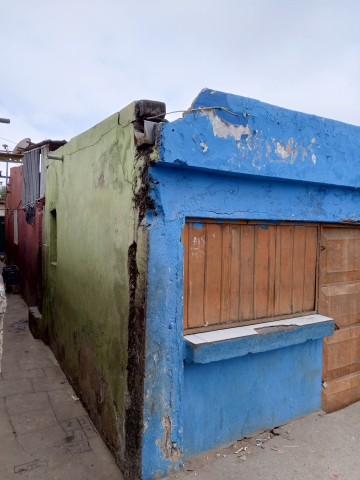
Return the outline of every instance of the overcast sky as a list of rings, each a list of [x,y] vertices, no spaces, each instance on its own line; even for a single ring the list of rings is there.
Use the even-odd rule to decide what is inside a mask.
[[[222,0],[127,0],[64,0],[60,2],[45,0],[0,0],[1,61],[0,90],[0,117],[10,117],[11,125],[0,124],[0,145],[6,143],[12,148],[22,137],[30,137],[35,143],[47,138],[68,140],[135,100],[144,98],[165,101],[168,111],[186,109],[202,88],[207,87],[250,97],[281,106],[360,125],[360,2],[356,0],[292,0]]]

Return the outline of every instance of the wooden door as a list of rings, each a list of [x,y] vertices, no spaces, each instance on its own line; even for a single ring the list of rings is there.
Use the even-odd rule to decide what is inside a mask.
[[[320,277],[319,300],[319,313],[335,318],[336,330],[333,336],[325,338],[324,353],[323,378],[324,382],[323,395],[323,409],[327,412],[336,411],[350,404],[360,400],[360,227],[322,226],[320,244]]]

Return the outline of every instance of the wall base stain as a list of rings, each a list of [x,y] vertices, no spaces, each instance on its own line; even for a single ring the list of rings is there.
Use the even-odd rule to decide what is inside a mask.
[[[162,440],[157,440],[156,444],[159,446],[163,453],[165,459],[169,460],[174,463],[176,463],[180,461],[182,457],[182,453],[177,444],[171,440],[172,428],[172,424],[170,416],[165,416],[163,419],[163,423],[164,435]]]
[[[97,368],[94,360],[91,346],[88,343],[82,346],[80,353],[79,372],[80,383],[82,383],[84,380],[89,382],[91,390],[95,396],[95,403],[97,412],[101,415],[104,405],[105,398],[108,385],[104,378]]]
[[[125,396],[126,411],[125,420],[125,430],[126,434],[125,441],[125,478],[130,480],[141,479],[141,435],[143,420],[142,406],[143,402],[144,349],[145,321],[145,313],[144,306],[139,303],[137,297],[138,280],[139,272],[137,265],[137,243],[133,242],[129,247],[128,252],[128,270],[130,295],[128,325],[128,355],[127,378],[127,390]]]

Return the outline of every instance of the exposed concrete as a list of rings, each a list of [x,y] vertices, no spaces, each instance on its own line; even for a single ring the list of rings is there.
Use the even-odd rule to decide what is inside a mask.
[[[360,433],[357,427],[360,420],[360,401],[350,407],[328,415],[319,412],[293,422],[272,431],[262,432],[253,437],[236,442],[228,448],[214,450],[193,458],[185,464],[185,471],[168,477],[169,479],[226,480],[316,480],[337,479],[358,480],[360,468],[359,444],[360,440]]]
[[[29,328],[34,338],[39,339],[43,338],[43,332],[41,327],[42,319],[42,315],[39,310],[40,309],[37,306],[33,307],[29,307],[28,317],[29,321]]]
[[[44,345],[42,341],[33,339],[28,329],[27,321],[28,309],[20,296],[9,294],[8,299],[8,307],[4,322],[4,346],[3,369],[0,375],[0,476],[1,480],[31,479],[42,480],[54,479],[59,480],[77,479],[86,480],[93,478],[97,480],[119,480],[123,478],[114,460],[90,420],[85,410],[72,389],[49,348]]]

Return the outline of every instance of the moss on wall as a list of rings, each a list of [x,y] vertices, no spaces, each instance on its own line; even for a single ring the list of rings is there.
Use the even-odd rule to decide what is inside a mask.
[[[141,441],[142,415],[144,335],[147,258],[147,230],[139,225],[139,210],[134,200],[141,185],[142,171],[147,159],[139,155],[135,146],[133,121],[136,115],[137,103],[133,103],[86,132],[76,137],[55,153],[64,160],[48,160],[45,220],[45,280],[46,290],[43,310],[44,324],[48,340],[56,355],[88,409],[92,419],[112,449],[122,470],[127,474],[131,460],[135,479],[141,469]]]

